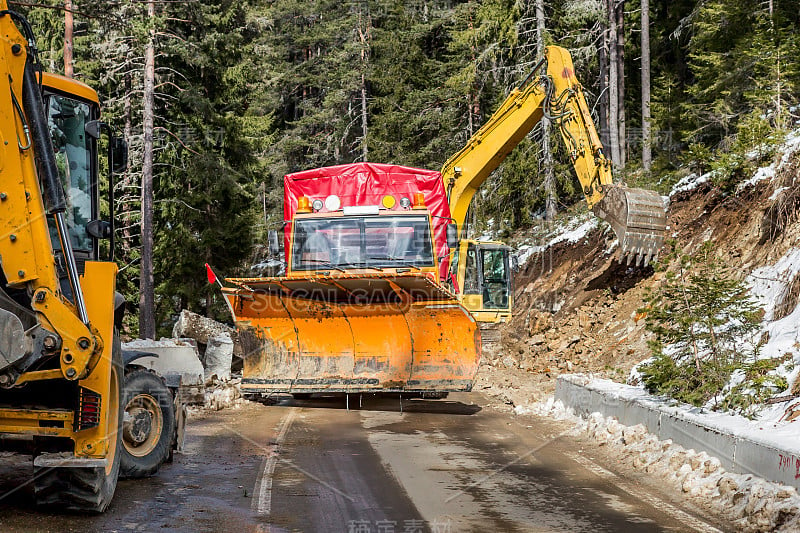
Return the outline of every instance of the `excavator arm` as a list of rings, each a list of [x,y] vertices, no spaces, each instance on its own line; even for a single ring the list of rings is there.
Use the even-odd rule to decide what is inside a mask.
[[[461,234],[470,203],[478,188],[543,117],[547,117],[557,125],[569,153],[588,205],[597,215],[610,223],[619,240],[622,260],[646,264],[656,257],[663,243],[666,226],[666,213],[661,197],[653,191],[627,188],[613,184],[611,162],[605,155],[580,84],[575,76],[571,56],[566,49],[555,46],[546,47],[545,56],[521,86],[513,90],[495,113],[472,137],[464,147],[444,164],[441,172],[447,191],[452,214]]]

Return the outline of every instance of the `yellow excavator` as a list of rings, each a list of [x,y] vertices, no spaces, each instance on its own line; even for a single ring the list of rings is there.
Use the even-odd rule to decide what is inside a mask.
[[[122,351],[118,332],[124,311],[124,299],[115,291],[117,268],[112,257],[101,261],[100,241],[108,238],[113,252],[113,169],[123,167],[128,152],[125,145],[101,119],[97,92],[81,82],[42,72],[32,30],[25,17],[8,9],[6,0],[0,0],[0,209],[0,333],[0,450],[32,454],[34,469],[32,481],[36,502],[60,510],[103,512],[111,502],[119,474],[137,478],[151,474],[168,459],[176,437],[175,396],[161,377],[136,364],[136,360],[153,354]],[[108,186],[111,222],[100,219],[100,186],[98,148],[102,131],[109,135]]]
[[[537,124],[546,117],[555,123],[567,148],[588,206],[596,215],[610,223],[619,241],[619,260],[645,265],[655,258],[663,244],[666,227],[666,212],[662,199],[656,192],[615,185],[612,180],[612,163],[605,155],[580,84],[575,76],[572,58],[566,49],[554,45],[546,48],[544,57],[522,84],[511,92],[496,112],[471,138],[465,146],[444,164],[441,173],[447,191],[450,210],[458,232],[448,237],[453,256],[450,279],[454,281],[464,306],[483,324],[510,320],[512,305],[510,247],[498,242],[478,241],[465,238],[465,218],[474,195],[491,173]],[[491,340],[484,330],[484,342]]]

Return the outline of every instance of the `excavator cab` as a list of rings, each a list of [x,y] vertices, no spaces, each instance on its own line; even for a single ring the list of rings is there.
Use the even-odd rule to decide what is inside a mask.
[[[498,242],[462,239],[453,257],[450,277],[456,290],[461,293],[462,304],[473,314],[478,322],[494,324],[510,320],[513,295],[510,247]],[[456,287],[458,280],[463,280],[460,287]]]

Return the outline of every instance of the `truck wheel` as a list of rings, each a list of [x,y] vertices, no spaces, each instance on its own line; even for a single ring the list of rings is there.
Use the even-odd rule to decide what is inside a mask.
[[[146,477],[156,473],[160,467],[168,458],[172,445],[175,428],[175,417],[172,394],[159,376],[147,370],[142,369],[130,371],[126,376],[123,391],[123,411],[124,415],[122,435],[121,464],[121,473],[123,477],[136,478]]]
[[[109,398],[109,428],[117,428],[110,440],[108,453],[109,465],[104,468],[50,467],[34,467],[34,491],[37,505],[50,507],[54,509],[96,513],[103,513],[112,501],[120,472],[122,444],[122,361],[120,339],[115,331],[113,343],[112,356],[111,388]]]

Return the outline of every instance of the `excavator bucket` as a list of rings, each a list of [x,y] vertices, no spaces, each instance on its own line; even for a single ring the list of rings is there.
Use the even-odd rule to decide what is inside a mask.
[[[619,261],[629,264],[646,265],[657,258],[659,251],[663,245],[666,229],[666,211],[661,196],[656,192],[642,189],[617,186],[610,186],[606,192],[605,197],[592,208],[596,215],[610,223],[618,239],[620,252]]]
[[[227,280],[237,287],[222,289],[234,314],[244,352],[242,391],[246,393],[401,392],[442,392],[471,390],[480,359],[480,332],[475,320],[453,295],[421,273],[383,274],[321,276]]]

